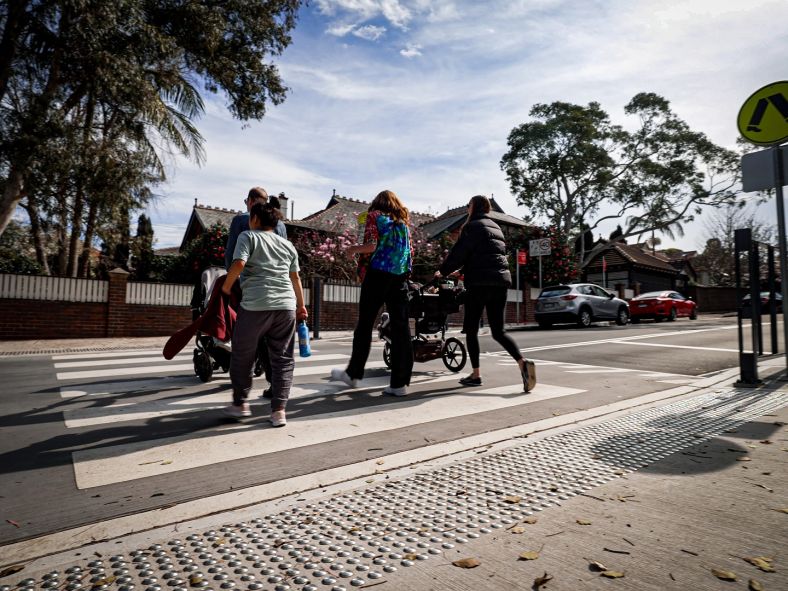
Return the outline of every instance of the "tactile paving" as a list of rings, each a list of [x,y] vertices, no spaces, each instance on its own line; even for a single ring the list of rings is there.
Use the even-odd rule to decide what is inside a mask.
[[[394,480],[387,481],[273,514],[137,549],[129,553],[80,562],[62,570],[29,575],[13,585],[0,585],[0,591],[62,590],[67,591],[188,591],[246,590],[251,591],[344,591],[369,585],[394,576],[398,569],[417,567],[420,562],[436,559],[445,551],[515,523],[524,518],[707,439],[786,404],[788,396],[780,391],[721,390],[533,441]]]

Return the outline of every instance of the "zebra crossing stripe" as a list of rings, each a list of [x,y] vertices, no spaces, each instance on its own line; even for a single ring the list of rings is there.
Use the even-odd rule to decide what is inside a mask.
[[[453,391],[449,394],[413,391],[408,397],[376,408],[355,409],[300,418],[294,412],[288,418],[288,428],[274,429],[260,423],[224,425],[196,437],[191,433],[168,438],[81,450],[72,453],[77,488],[84,489],[157,475],[174,473],[184,470],[338,440],[356,436],[391,430],[483,412],[528,404],[538,401],[581,393],[585,390],[541,384],[528,395],[512,396],[513,390],[523,391],[520,385],[507,387],[502,393],[499,388]],[[456,379],[453,374],[444,379]]]

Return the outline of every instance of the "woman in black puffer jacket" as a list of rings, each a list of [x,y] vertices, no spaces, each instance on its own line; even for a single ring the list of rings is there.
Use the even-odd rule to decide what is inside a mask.
[[[468,386],[482,386],[480,371],[480,350],[478,338],[480,320],[485,307],[492,336],[519,364],[525,392],[531,391],[536,382],[533,362],[523,359],[518,347],[504,330],[504,316],[508,288],[512,285],[503,233],[500,228],[489,216],[491,202],[484,196],[478,195],[471,198],[468,207],[468,218],[460,233],[458,240],[447,256],[436,276],[446,275],[459,270],[464,274],[464,281],[467,292],[464,307],[464,329],[472,367],[472,374],[460,380],[461,384]]]

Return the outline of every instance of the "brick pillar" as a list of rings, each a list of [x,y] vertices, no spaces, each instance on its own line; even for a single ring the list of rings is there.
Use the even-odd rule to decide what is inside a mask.
[[[126,292],[129,273],[121,268],[115,268],[109,272],[109,285],[106,336],[111,337],[125,336],[130,316],[130,307],[126,303]]]
[[[625,285],[621,283],[617,283],[615,287],[617,294],[620,299],[625,299]]]

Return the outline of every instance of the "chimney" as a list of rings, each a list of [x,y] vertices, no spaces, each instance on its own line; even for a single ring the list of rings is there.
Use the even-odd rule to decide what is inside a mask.
[[[287,219],[288,215],[288,198],[283,191],[278,194],[278,198],[280,202],[280,208],[284,218]]]

